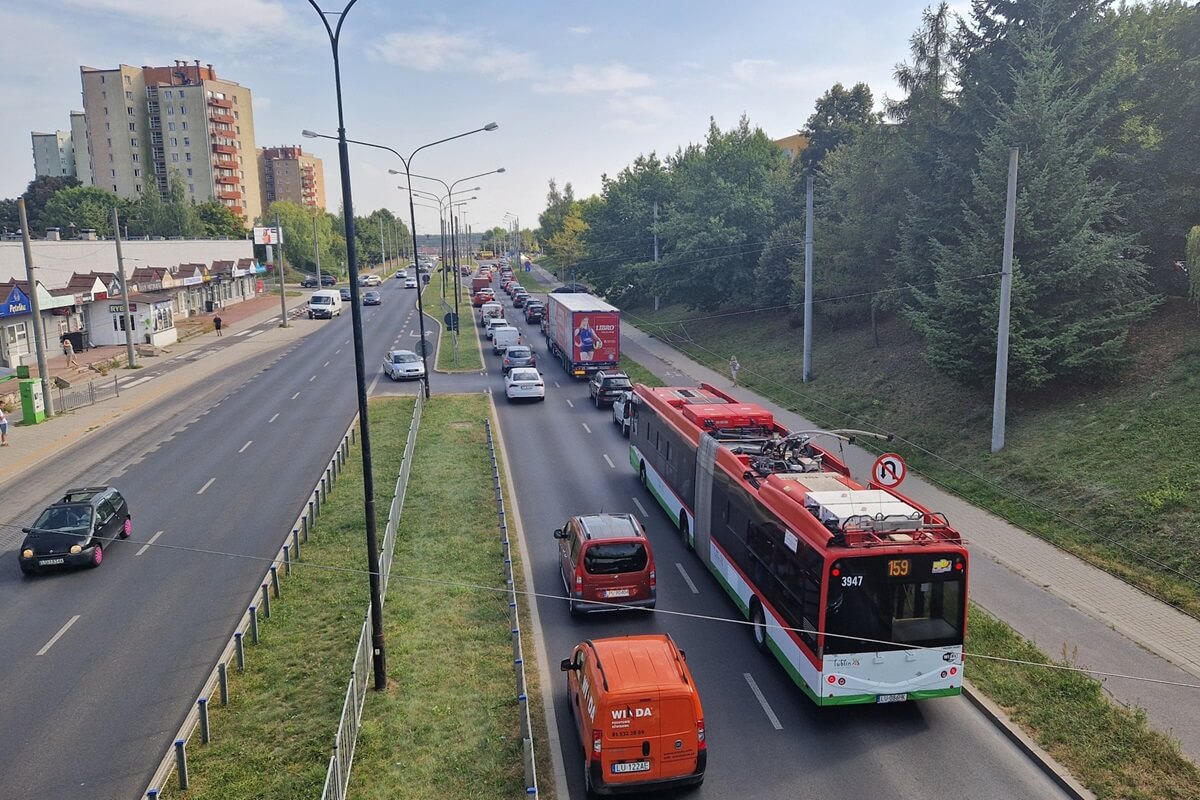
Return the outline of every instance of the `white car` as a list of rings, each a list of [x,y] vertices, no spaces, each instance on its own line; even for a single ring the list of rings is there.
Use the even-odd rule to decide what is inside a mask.
[[[511,402],[518,399],[535,399],[543,402],[545,398],[544,382],[540,373],[535,368],[519,367],[509,371],[505,378],[505,392],[507,399]]]
[[[393,350],[386,355],[384,361],[384,373],[393,380],[408,379],[420,379],[425,377],[425,368],[420,356],[411,350]]]
[[[411,276],[407,276],[404,281],[404,288],[409,289],[418,289],[418,283],[416,278]]]
[[[618,397],[614,399],[612,407],[612,414],[614,425],[620,427],[623,436],[628,438],[630,434],[630,412],[633,406],[632,397],[632,392],[628,391],[621,393]]]
[[[496,327],[507,326],[510,324],[501,316],[495,316],[493,317],[488,317],[485,321],[485,337],[490,340],[493,336],[494,331]]]

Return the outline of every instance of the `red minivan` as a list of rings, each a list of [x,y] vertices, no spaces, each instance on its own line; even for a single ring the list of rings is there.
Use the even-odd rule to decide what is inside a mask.
[[[620,610],[627,607],[653,609],[656,601],[656,572],[651,546],[641,525],[632,514],[599,514],[573,516],[562,528],[555,530],[554,536],[559,542],[560,570],[569,601],[569,609],[572,614],[603,610]]]

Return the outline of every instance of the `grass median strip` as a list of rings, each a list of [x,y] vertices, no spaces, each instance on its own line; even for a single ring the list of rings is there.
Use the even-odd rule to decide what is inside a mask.
[[[437,369],[450,372],[475,372],[483,369],[483,359],[474,326],[475,319],[469,291],[470,278],[464,277],[459,280],[463,293],[459,300],[459,329],[456,352],[455,336],[444,323],[438,327],[440,331],[437,361]],[[442,320],[448,311],[453,311],[455,294],[453,275],[447,276],[445,291],[443,291],[439,274],[425,297],[427,311]]]
[[[389,669],[394,684],[386,694],[369,693],[349,791],[354,800],[421,798],[513,798],[524,794],[523,760],[506,603],[502,595],[471,586],[503,586],[501,550],[483,420],[491,413],[486,396],[442,396],[425,406],[407,502],[408,507],[421,511],[403,516],[384,615],[389,637]],[[533,649],[526,647],[531,699],[538,697]],[[534,730],[540,758],[546,759],[545,737]],[[535,726],[542,710],[530,707]]]
[[[1178,747],[1166,736],[1150,729],[1141,712],[1116,705],[1104,694],[1100,683],[1084,674],[994,661],[982,658],[968,658],[968,676],[977,688],[1006,710],[1034,739],[1100,799],[1155,800],[1200,798],[1200,769],[1181,754]],[[1067,660],[1053,661],[1008,626],[972,605],[966,648],[969,653],[1048,664],[1070,664]]]
[[[230,707],[222,708],[215,696],[210,701],[212,741],[204,746],[196,733],[188,747],[190,787],[187,796],[218,800],[320,798],[356,644],[368,602],[361,455],[355,446],[311,533],[309,542],[301,547],[302,562],[281,583],[281,598],[272,602],[272,618],[260,621],[261,643],[246,646],[246,672],[240,673],[230,667]],[[408,397],[371,400],[371,423],[377,508],[386,516],[415,404]],[[172,778],[169,794],[181,797]],[[386,519],[378,520],[381,538]],[[317,565],[340,568],[318,570]]]

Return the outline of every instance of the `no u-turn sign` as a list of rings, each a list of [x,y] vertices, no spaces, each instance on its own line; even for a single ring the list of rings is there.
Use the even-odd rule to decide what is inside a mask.
[[[893,453],[886,453],[879,456],[876,460],[873,467],[873,481],[878,485],[890,488],[897,486],[905,479],[907,469],[905,462],[900,455]]]

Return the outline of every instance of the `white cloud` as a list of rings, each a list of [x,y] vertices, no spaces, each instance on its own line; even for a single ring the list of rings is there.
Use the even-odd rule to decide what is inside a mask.
[[[762,81],[764,76],[768,77],[780,67],[779,61],[771,59],[745,59],[734,62],[730,67],[730,73],[734,80],[744,83],[752,83]]]
[[[158,0],[66,0],[70,4],[87,13],[101,15],[123,15],[142,26],[160,27],[177,33],[182,39],[200,33],[220,34],[223,39],[238,41],[272,39],[284,36],[300,34],[307,28],[311,28],[310,35],[315,34],[321,25],[315,13],[311,13],[311,25],[306,25],[295,8],[279,0],[207,0],[201,3],[177,3]],[[205,46],[211,47],[218,42],[208,41]]]
[[[618,92],[640,89],[650,86],[652,82],[650,76],[636,71],[621,63],[612,63],[607,65],[599,66],[576,65],[554,83],[543,82],[533,88],[540,93],[582,94]]]
[[[584,35],[592,33],[592,28],[588,26],[572,26],[567,28],[567,33],[574,35]]]
[[[609,107],[614,116],[621,117],[629,117],[633,116],[642,117],[663,118],[669,116],[670,110],[667,102],[662,96],[622,93],[609,98]]]
[[[424,72],[466,72],[490,76],[499,81],[533,77],[536,71],[531,56],[504,48],[491,47],[481,54],[478,37],[429,29],[420,31],[390,33],[367,48],[369,58],[389,64],[402,66]]]

